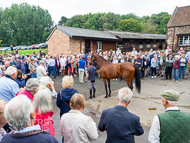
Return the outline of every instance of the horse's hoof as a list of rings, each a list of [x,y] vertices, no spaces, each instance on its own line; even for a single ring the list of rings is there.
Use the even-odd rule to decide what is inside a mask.
[[[108,98],[107,94],[105,97],[106,98]]]
[[[111,97],[111,95],[108,96]]]

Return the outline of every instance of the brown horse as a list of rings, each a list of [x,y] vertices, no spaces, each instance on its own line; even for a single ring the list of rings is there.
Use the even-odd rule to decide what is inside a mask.
[[[133,88],[132,81],[135,76],[135,81],[136,87],[139,93],[140,93],[141,89],[140,72],[139,68],[131,63],[130,62],[116,63],[118,64],[110,63],[112,62],[106,60],[102,57],[93,52],[92,51],[91,57],[91,61],[96,61],[100,69],[100,74],[105,85],[106,94],[105,98],[108,98],[106,97],[111,96],[110,81],[110,79],[119,78],[123,76],[123,77],[127,83],[128,87],[132,90]],[[108,96],[107,86],[107,83],[108,82],[109,94]],[[108,81],[106,83],[106,79]]]

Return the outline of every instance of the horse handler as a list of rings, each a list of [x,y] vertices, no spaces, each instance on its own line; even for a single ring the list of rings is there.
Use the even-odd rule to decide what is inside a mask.
[[[92,89],[93,91],[93,96],[95,99],[95,90],[96,92],[95,85],[95,76],[96,68],[92,66],[92,62],[90,60],[89,64],[89,68],[87,70],[86,79],[86,83],[88,79],[88,82],[90,94],[89,98],[92,98]]]

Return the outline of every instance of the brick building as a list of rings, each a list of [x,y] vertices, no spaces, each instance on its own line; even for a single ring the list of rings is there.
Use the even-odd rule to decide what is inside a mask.
[[[50,52],[52,54],[56,54],[56,53],[60,54],[61,53],[65,53],[69,52],[71,54],[80,53],[78,52],[82,51],[86,53],[89,52],[93,50],[95,51],[98,49],[101,51],[108,51],[111,49],[115,50],[116,46],[116,41],[118,41],[118,38],[115,36],[106,32],[79,28],[72,27],[62,26],[57,25],[52,31],[47,39],[48,41],[48,52]]]
[[[57,53],[59,54],[62,53],[66,53],[73,54],[78,53],[82,51],[86,53],[92,51],[98,51],[96,50],[104,51],[109,51],[110,49],[115,50],[119,48],[123,51],[131,51],[133,47],[134,49],[135,47],[137,51],[141,50],[144,51],[152,49],[164,49],[165,45],[166,35],[160,34],[150,34],[133,32],[119,31],[114,31],[108,30],[100,31],[85,29],[72,27],[62,26],[56,25],[50,34],[47,39],[48,41],[48,52],[49,52],[53,55]]]
[[[116,36],[119,40],[117,46],[119,48],[123,51],[127,52],[132,51],[133,47],[134,48],[138,51],[149,51],[151,49],[157,50],[158,49],[165,49],[165,45],[166,35],[162,34],[155,34],[143,33],[135,32],[121,31],[117,31],[107,30],[107,32]]]
[[[177,51],[182,47],[183,47],[185,51],[190,50],[190,6],[187,6],[183,7],[176,7],[167,25],[167,46],[169,46],[173,51]]]

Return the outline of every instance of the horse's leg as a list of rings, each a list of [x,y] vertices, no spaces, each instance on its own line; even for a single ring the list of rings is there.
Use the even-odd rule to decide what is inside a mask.
[[[109,94],[108,96],[111,97],[111,92],[110,83],[110,79],[107,79],[108,82]]]
[[[103,78],[102,79],[105,85],[106,94],[105,98],[109,97],[108,96],[107,85],[106,80],[107,79]]]
[[[131,90],[133,90],[133,78],[131,81]]]

